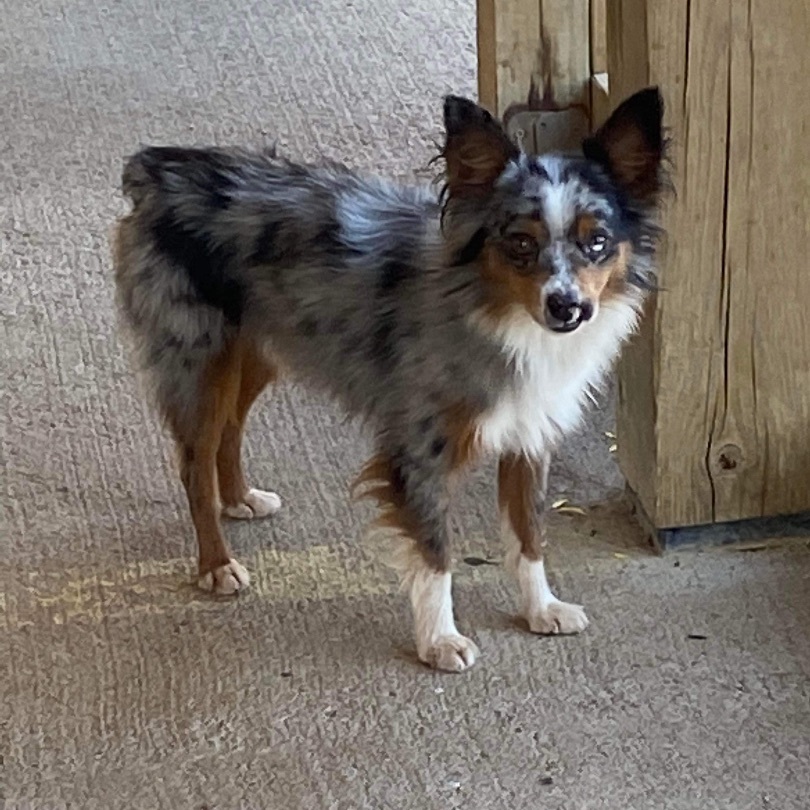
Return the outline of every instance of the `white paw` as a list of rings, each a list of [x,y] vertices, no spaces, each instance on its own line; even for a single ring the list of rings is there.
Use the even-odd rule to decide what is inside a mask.
[[[266,517],[279,511],[281,507],[281,498],[275,493],[251,488],[246,495],[243,502],[232,506],[225,506],[222,511],[224,515],[230,518],[244,520]]]
[[[212,571],[205,574],[198,579],[198,587],[206,591],[221,595],[231,595],[245,589],[249,583],[249,575],[246,569],[232,558],[226,565],[220,566]]]
[[[440,637],[429,647],[424,652],[420,652],[420,659],[425,663],[436,669],[449,672],[462,672],[473,665],[480,653],[474,642],[461,635],[448,635]]]
[[[248,520],[254,518],[254,513],[250,506],[243,502],[235,505],[223,507],[222,512],[223,516],[233,519],[244,520]]]
[[[573,634],[580,633],[588,626],[589,622],[582,606],[560,601],[552,601],[535,613],[527,616],[530,629],[533,633],[554,635],[563,634]]]

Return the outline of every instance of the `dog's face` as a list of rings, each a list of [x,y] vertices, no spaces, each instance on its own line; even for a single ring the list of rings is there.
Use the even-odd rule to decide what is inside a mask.
[[[663,105],[657,89],[645,89],[623,103],[599,131],[583,144],[583,156],[528,155],[516,149],[498,122],[489,113],[468,100],[452,97],[445,100],[447,213],[451,222],[475,221],[479,226],[461,253],[476,258],[487,283],[489,314],[497,318],[521,306],[542,326],[559,333],[570,333],[597,317],[600,306],[644,283],[653,247],[651,216],[658,202],[663,151],[662,125]]]

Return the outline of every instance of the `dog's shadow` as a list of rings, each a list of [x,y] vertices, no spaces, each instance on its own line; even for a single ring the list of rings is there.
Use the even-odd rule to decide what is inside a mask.
[[[371,671],[391,665],[392,659],[412,667],[423,667],[417,658],[411,632],[411,622],[407,602],[399,593],[342,597],[281,598],[269,600],[249,588],[237,596],[218,596],[201,592],[190,579],[177,588],[178,601],[191,607],[197,615],[204,613],[208,643],[216,646],[219,635],[223,644],[229,644],[235,623],[250,631],[252,647],[262,648],[269,664],[281,672],[347,670]]]

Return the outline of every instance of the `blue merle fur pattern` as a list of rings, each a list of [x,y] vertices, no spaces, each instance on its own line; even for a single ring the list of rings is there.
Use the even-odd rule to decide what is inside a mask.
[[[575,155],[530,156],[515,148],[496,119],[471,101],[449,96],[444,105],[443,187],[401,186],[333,164],[301,165],[266,152],[232,148],[146,147],[127,160],[122,187],[133,209],[120,223],[115,248],[115,275],[120,308],[153,386],[156,402],[183,449],[193,442],[210,369],[237,344],[253,346],[276,369],[327,394],[373,429],[378,456],[365,475],[388,511],[391,525],[410,535],[427,564],[439,571],[448,569],[447,482],[451,474],[486,450],[543,464],[547,454],[514,439],[491,448],[482,445],[479,427],[507,393],[520,387],[525,363],[501,326],[519,310],[541,305],[547,283],[574,285],[586,265],[595,276],[622,251],[622,270],[601,293],[636,313],[655,280],[656,212],[663,181],[660,95],[650,89],[633,96]],[[583,211],[610,237],[606,252],[599,260],[587,258],[569,228]],[[532,320],[553,344],[565,367],[565,342],[577,336],[553,335],[543,325],[543,313],[531,311]],[[523,219],[541,224],[516,243],[510,230]],[[617,347],[611,344],[598,368],[597,378],[608,368]],[[543,434],[549,451],[569,427]],[[636,322],[628,316],[626,334]]]

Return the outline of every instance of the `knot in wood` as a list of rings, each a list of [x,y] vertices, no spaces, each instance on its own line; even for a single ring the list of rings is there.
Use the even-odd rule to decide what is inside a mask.
[[[723,472],[728,472],[736,470],[743,463],[743,454],[741,448],[734,444],[727,444],[720,449],[716,458],[716,467]]]

